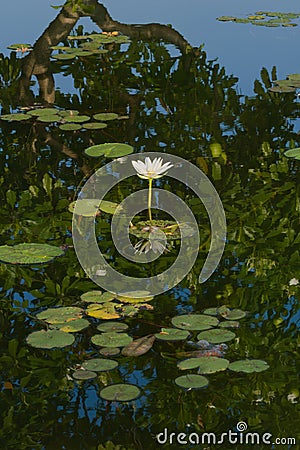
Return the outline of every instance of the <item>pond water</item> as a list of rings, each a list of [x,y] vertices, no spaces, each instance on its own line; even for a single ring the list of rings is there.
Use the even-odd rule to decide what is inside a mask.
[[[61,12],[39,1],[11,2],[1,6],[0,115],[1,201],[0,280],[1,410],[0,449],[41,450],[119,450],[168,448],[233,449],[298,448],[300,423],[299,406],[299,315],[300,238],[299,157],[286,157],[285,151],[299,147],[299,67],[296,59],[300,20],[294,19],[298,26],[270,28],[247,23],[219,22],[215,17],[228,16],[245,17],[260,10],[300,13],[292,2],[248,2],[247,8],[236,1],[189,2],[188,9],[180,1],[148,4],[142,7],[135,1],[105,3],[112,18],[123,23],[156,23],[173,25],[141,28],[137,38],[136,27],[103,21],[104,9],[94,16],[100,27],[68,10],[75,23],[68,25],[63,15],[43,34],[50,21]],[[150,293],[126,295],[120,283],[112,295],[89,292],[104,290],[105,263],[126,277],[145,278],[161,274],[180,257],[181,240],[170,225],[171,215],[159,209],[163,196],[157,190],[153,196],[153,220],[157,227],[167,223],[168,249],[152,262],[131,262],[117,251],[111,233],[112,214],[117,205],[133,193],[148,188],[148,182],[132,173],[110,190],[96,215],[97,205],[85,203],[73,216],[74,203],[85,183],[96,170],[106,167],[98,186],[120,178],[128,153],[143,160],[145,152],[161,152],[165,162],[171,159],[175,167],[163,177],[153,181],[153,187],[175,195],[192,211],[199,228],[200,243],[186,254],[197,254],[191,270],[169,289],[167,278],[162,293],[151,298]],[[213,236],[205,203],[212,200],[207,189],[202,202],[192,189],[196,176],[187,183],[172,178],[172,170],[180,168],[180,157],[206,174],[222,201],[228,225],[224,252],[214,273],[202,284],[198,280],[213,238],[222,240],[224,235]],[[95,243],[104,255],[104,264],[89,268],[95,271],[100,287],[88,276],[78,261],[72,235],[90,244],[90,224],[96,231]],[[149,225],[146,206],[132,221],[147,221],[142,232],[131,234],[132,243],[141,251],[140,240]],[[31,52],[18,52],[5,48],[12,43],[33,43],[42,36]],[[74,39],[97,30],[121,32],[114,36]],[[98,147],[99,156],[91,157],[87,148],[106,143],[121,143],[130,147]],[[49,44],[70,47],[63,51],[49,50]],[[117,355],[109,347],[124,348]],[[135,349],[129,346],[131,340],[137,340]],[[289,81],[274,86],[291,74]],[[27,247],[17,244],[42,244]],[[216,198],[212,208],[217,211]]]

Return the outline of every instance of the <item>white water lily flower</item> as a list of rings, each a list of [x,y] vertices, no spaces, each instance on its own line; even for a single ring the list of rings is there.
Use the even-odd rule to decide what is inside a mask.
[[[295,278],[293,278],[289,281],[289,285],[291,286],[295,286],[299,284],[299,280]]]
[[[139,160],[137,161],[132,161],[132,164],[137,173],[140,178],[145,179],[157,179],[161,177],[166,174],[167,170],[174,166],[169,162],[163,164],[163,160],[162,157],[156,158],[152,161],[149,157],[145,157],[145,162]]]

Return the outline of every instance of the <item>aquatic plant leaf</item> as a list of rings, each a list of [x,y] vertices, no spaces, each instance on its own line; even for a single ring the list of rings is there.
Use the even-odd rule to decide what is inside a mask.
[[[6,48],[13,50],[17,50],[32,49],[31,44],[25,43],[19,43],[15,44],[11,44]]]
[[[239,309],[228,309],[228,311],[219,314],[225,319],[228,320],[235,320],[240,319],[246,316],[248,314],[244,311]]]
[[[102,332],[122,332],[128,329],[128,325],[124,323],[120,322],[110,321],[112,322],[108,322],[102,323],[101,324],[97,326],[97,329]]]
[[[218,308],[216,307],[211,307],[213,308],[208,308],[203,311],[203,314],[211,315],[216,316],[218,315]]]
[[[293,148],[295,149],[286,150],[288,151],[284,152],[284,155],[289,158],[294,158],[298,160],[300,160],[300,148]]]
[[[57,114],[45,115],[47,114],[38,116],[37,117],[36,119],[41,122],[48,123],[59,122],[61,121],[61,117]]]
[[[189,314],[185,315],[180,315],[172,318],[172,324],[178,328],[186,330],[205,330],[209,329],[214,326],[217,326],[219,322],[217,318],[206,315],[196,314]]]
[[[73,123],[68,123],[70,124],[63,124],[59,126],[59,130],[60,129],[63,131],[77,131],[81,129],[82,128],[81,125]]]
[[[300,74],[290,74],[288,75],[287,76],[288,80],[300,82]]]
[[[101,358],[96,358],[83,362],[82,366],[84,369],[96,372],[107,371],[115,369],[118,365],[118,362],[113,360]]]
[[[49,308],[37,314],[37,318],[51,324],[67,322],[81,318],[82,314],[82,309],[77,307],[70,306],[70,307]]]
[[[133,151],[133,147],[127,144],[119,143],[106,143],[104,144],[94,145],[85,149],[85,154],[92,157],[105,156],[105,157],[116,158],[120,157],[125,156],[132,153]]]
[[[201,375],[191,374],[186,375],[180,376],[175,379],[175,383],[180,387],[188,389],[196,389],[206,387],[209,383],[208,379],[205,377]]]
[[[79,115],[79,111],[77,110],[59,110],[59,115],[63,117],[70,117],[77,116]]]
[[[12,113],[14,114],[9,114],[1,115],[0,118],[1,120],[10,121],[25,121],[30,119],[31,118],[29,115],[21,113]]]
[[[134,400],[139,397],[141,393],[140,389],[136,386],[131,384],[125,384],[121,383],[119,384],[114,384],[103,388],[100,392],[100,397],[108,401],[123,401],[125,402]]]
[[[93,116],[94,119],[100,121],[107,121],[114,120],[118,118],[118,114],[114,113],[98,113]]]
[[[248,359],[244,360],[235,361],[229,364],[228,369],[229,369],[236,372],[244,372],[248,373],[257,372],[261,372],[268,369],[270,367],[269,366],[266,361],[262,360],[254,359],[251,360]]]
[[[149,291],[132,291],[130,292],[125,292],[120,295],[117,295],[117,299],[122,302],[127,303],[133,303],[133,304],[137,303],[141,303],[153,300],[155,296],[149,295]]]
[[[62,348],[69,345],[73,344],[75,340],[74,336],[68,333],[58,330],[43,330],[37,331],[29,334],[26,340],[29,345],[36,348],[52,349],[53,348]]]
[[[99,353],[104,356],[115,356],[119,354],[120,352],[120,348],[116,347],[104,347],[99,350]]]
[[[235,21],[236,18],[232,16],[221,16],[217,18],[217,20],[226,22],[227,21]]]
[[[30,265],[48,263],[52,261],[56,258],[63,255],[64,251],[57,247],[46,244],[32,243],[23,243],[12,246],[5,245],[0,247],[0,261],[5,263],[23,265]]]
[[[185,340],[190,334],[187,330],[183,330],[174,328],[162,328],[161,332],[154,335],[157,339],[162,340],[170,341]]]
[[[95,303],[105,303],[110,301],[114,299],[115,295],[109,292],[106,292],[102,293],[102,291],[92,290],[94,291],[89,291],[85,293],[80,296],[81,300],[85,302],[97,304]]]
[[[59,60],[70,60],[75,58],[75,54],[71,53],[57,53],[59,54],[52,55],[50,56],[54,59]]]
[[[67,122],[77,123],[81,123],[86,122],[90,120],[90,117],[86,115],[77,115],[73,116],[65,116],[64,119]]]
[[[214,329],[210,330],[204,331],[198,334],[197,337],[200,340],[206,340],[210,343],[215,344],[226,342],[231,340],[235,338],[236,334],[231,331],[222,329]]]
[[[148,335],[135,340],[122,349],[122,352],[121,352],[123,356],[140,356],[146,353],[151,349],[156,338],[152,335]]]
[[[54,108],[37,108],[28,111],[27,114],[31,116],[43,116],[56,115],[60,113],[60,112],[58,109]]]
[[[184,370],[188,369],[199,368],[199,372],[205,374],[214,373],[220,371],[226,370],[230,362],[226,359],[214,356],[204,356],[199,358],[191,358],[178,362],[177,366],[180,370]]]
[[[104,333],[96,335],[91,338],[92,343],[98,346],[105,347],[123,347],[129,344],[133,339],[129,335],[125,333],[113,332],[106,332],[108,333]]]
[[[220,329],[221,328],[239,328],[240,326],[239,322],[234,320],[229,320],[221,322],[219,324]]]
[[[69,204],[68,211],[79,216],[90,217],[97,215],[97,211],[99,207],[100,200],[94,199],[77,199],[79,200],[73,202]]]
[[[55,326],[61,330],[61,331],[68,332],[77,332],[87,328],[90,324],[90,322],[88,320],[81,318],[80,319],[72,320],[68,322],[68,321],[65,323],[55,323]]]
[[[95,130],[102,129],[107,127],[107,124],[103,123],[96,123],[90,122],[92,123],[85,123],[82,128],[88,130]]]
[[[86,314],[94,318],[107,320],[120,318],[122,316],[117,312],[116,308],[118,305],[111,302],[112,303],[104,303],[100,305],[90,305],[86,311]]]
[[[110,214],[114,214],[116,210],[116,208],[120,205],[117,203],[104,200],[102,200],[99,205],[99,209],[104,212]]]
[[[80,369],[74,372],[72,376],[73,376],[74,379],[79,380],[86,380],[93,379],[98,376],[97,375],[96,373],[88,370],[84,370]]]
[[[295,88],[291,86],[288,86],[276,85],[272,87],[268,89],[268,90],[272,92],[283,93],[291,93],[295,92]]]

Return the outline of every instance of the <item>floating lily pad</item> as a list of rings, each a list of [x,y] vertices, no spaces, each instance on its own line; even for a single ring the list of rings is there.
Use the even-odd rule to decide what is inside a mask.
[[[107,320],[120,318],[121,316],[117,309],[120,306],[112,302],[108,302],[100,305],[98,304],[91,304],[86,311],[86,314],[94,318]]]
[[[162,340],[170,341],[185,340],[190,334],[187,330],[183,330],[174,328],[162,328],[161,332],[154,335],[157,339]]]
[[[198,334],[197,337],[200,340],[206,340],[210,343],[215,344],[226,342],[231,340],[235,338],[236,334],[231,331],[222,329],[214,329],[210,330],[204,331]]]
[[[116,158],[120,157],[125,156],[132,153],[133,151],[133,147],[127,144],[119,143],[108,143],[104,144],[94,145],[85,149],[85,154],[92,157],[96,157],[103,156],[112,158]]]
[[[21,113],[12,113],[14,114],[9,114],[1,115],[0,118],[1,120],[10,121],[25,121],[30,119],[31,118],[29,115]]]
[[[186,330],[205,330],[209,329],[214,326],[217,326],[219,322],[217,318],[205,315],[195,314],[180,315],[172,318],[172,324],[178,328]]]
[[[270,367],[269,366],[266,361],[254,359],[253,360],[245,359],[247,360],[243,360],[235,361],[229,364],[228,368],[233,371],[238,372],[244,372],[248,373],[257,372],[261,372],[268,369]]]
[[[232,320],[228,320],[226,321],[220,322],[219,325],[220,328],[239,328],[240,326],[239,322],[237,321]]]
[[[102,293],[102,291],[92,290],[94,291],[89,291],[81,295],[80,297],[82,301],[90,303],[105,303],[115,298],[114,294],[107,292]]]
[[[115,369],[118,366],[118,362],[113,360],[101,358],[95,358],[87,361],[82,364],[82,366],[84,369],[96,372],[107,371]]]
[[[120,295],[117,295],[117,299],[122,302],[127,303],[138,303],[150,301],[154,299],[154,296],[150,295],[149,296],[149,291],[133,291],[129,292],[125,292]]]
[[[175,383],[180,387],[182,387],[188,389],[196,389],[206,387],[209,383],[208,379],[202,375],[188,374],[189,375],[180,376],[175,379]]]
[[[108,322],[102,323],[101,324],[97,326],[97,329],[102,332],[122,332],[128,329],[128,325],[124,323],[111,321],[112,322]]]
[[[38,314],[37,313],[37,318],[41,320],[45,320],[47,323],[51,323],[51,324],[67,322],[74,320],[76,320],[82,316],[82,309],[77,307],[75,307],[69,306],[71,307],[67,307],[49,308],[47,309]]]
[[[125,401],[125,402],[134,400],[139,397],[141,393],[140,389],[136,386],[131,384],[114,384],[104,388],[100,391],[100,395],[104,400],[111,401]]]
[[[30,243],[24,243],[11,246],[5,245],[0,247],[0,261],[11,264],[28,265],[32,265],[39,264],[48,263],[52,261],[56,258],[64,254],[63,250],[57,247],[46,244]]]
[[[69,50],[70,47],[66,46],[59,45],[56,45],[49,47],[53,50],[59,50],[64,51]]]
[[[31,44],[23,43],[19,43],[15,44],[12,44],[6,47],[9,49],[14,50],[19,50],[32,49]]]
[[[204,356],[200,358],[190,358],[180,362],[176,365],[180,370],[184,370],[188,369],[199,368],[200,372],[205,374],[214,373],[220,371],[226,370],[229,364],[228,360],[223,358],[212,356]]]
[[[63,124],[58,127],[63,131],[77,131],[81,129],[82,128],[81,125],[73,123],[69,123],[67,124]]]
[[[118,118],[118,114],[114,113],[98,113],[93,116],[94,119],[100,121],[107,121],[114,120]]]
[[[300,160],[300,148],[295,148],[293,149],[288,150],[283,154],[287,157],[290,158],[294,158],[298,160]]]
[[[247,313],[245,311],[238,309],[229,309],[227,308],[223,310],[222,311],[220,307],[219,312],[219,313],[224,319],[229,320],[235,320],[240,319],[246,316]]]
[[[88,320],[81,318],[80,319],[72,320],[68,322],[68,321],[65,323],[56,323],[55,326],[59,328],[61,331],[68,332],[77,332],[82,330],[86,328],[90,325],[90,322]]]
[[[51,55],[51,57],[57,60],[70,60],[75,58],[75,54],[71,53],[57,53],[59,54]]]
[[[54,108],[36,108],[38,109],[33,109],[28,111],[27,114],[33,116],[43,116],[56,115],[61,112],[58,109]]]
[[[92,123],[87,123],[83,125],[83,129],[90,130],[95,130],[102,129],[107,127],[107,124],[103,123],[96,123],[90,122]]]
[[[99,353],[104,356],[115,356],[119,354],[120,352],[120,348],[116,347],[104,347],[99,350]]]
[[[90,117],[86,115],[76,115],[74,116],[65,116],[64,119],[67,122],[81,123],[86,122],[90,120]]]
[[[99,205],[100,201],[96,199],[77,199],[77,201],[75,201],[69,204],[68,211],[74,214],[86,217],[92,217],[96,215],[97,215],[97,210],[99,209]]]
[[[88,370],[76,370],[72,375],[74,379],[79,380],[86,380],[93,379],[98,376],[97,375],[96,373]]]
[[[216,316],[218,315],[218,308],[216,307],[211,307],[213,308],[208,308],[203,311],[203,314],[211,315]]]
[[[110,214],[114,214],[116,210],[116,208],[120,205],[117,203],[104,200],[103,199],[99,205],[99,209],[104,212]]]
[[[97,335],[93,336],[91,339],[92,343],[98,346],[105,347],[122,347],[128,345],[133,339],[129,335],[125,333],[113,332],[106,332],[108,333],[104,333]]]
[[[57,348],[62,348],[69,345],[73,344],[75,340],[74,336],[68,333],[58,330],[40,330],[42,331],[37,331],[30,334],[26,339],[27,343],[33,347],[40,348],[48,349]]]
[[[61,121],[61,117],[57,114],[56,115],[52,114],[53,115],[45,115],[37,116],[37,120],[41,122],[48,123],[52,123],[59,122]]]
[[[63,117],[72,117],[77,116],[79,115],[79,111],[77,110],[59,110],[59,115]]]

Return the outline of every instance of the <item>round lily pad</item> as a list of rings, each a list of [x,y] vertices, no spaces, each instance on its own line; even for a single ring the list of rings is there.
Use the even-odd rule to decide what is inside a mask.
[[[29,115],[21,113],[12,113],[14,114],[9,114],[1,115],[0,118],[1,120],[10,121],[25,121],[30,119],[31,118]]]
[[[40,330],[42,331],[37,331],[30,334],[26,339],[27,343],[33,347],[40,348],[48,349],[57,348],[61,348],[73,344],[75,339],[73,335],[64,332],[59,330]]]
[[[105,347],[122,347],[128,345],[133,339],[129,335],[125,333],[115,332],[108,332],[96,335],[91,338],[92,343],[98,346]]]
[[[76,55],[72,53],[57,53],[59,54],[51,55],[51,57],[57,60],[69,60],[74,59]]]
[[[226,342],[231,340],[235,338],[235,334],[231,331],[222,329],[214,329],[210,330],[204,331],[198,334],[197,337],[200,340],[206,340],[210,343],[215,344]]]
[[[6,47],[9,49],[14,50],[22,50],[31,48],[31,44],[25,43],[19,43],[15,44],[12,44]]]
[[[94,145],[85,149],[85,154],[92,157],[96,157],[103,156],[112,158],[116,158],[120,157],[125,156],[132,153],[133,151],[133,147],[127,144],[119,143],[106,143],[104,144]]]
[[[205,377],[200,375],[192,374],[187,374],[189,375],[180,376],[175,379],[175,383],[180,387],[182,387],[188,389],[196,389],[206,387],[209,383],[208,379]]]
[[[48,323],[54,324],[57,323],[69,322],[76,319],[81,318],[82,313],[82,309],[77,307],[75,307],[69,306],[71,307],[67,307],[49,308],[47,309],[38,314],[37,313],[37,318],[41,320],[45,320]]]
[[[257,372],[261,372],[268,369],[270,367],[269,366],[266,361],[262,360],[255,359],[251,360],[248,359],[244,360],[235,361],[229,364],[228,369],[229,369],[236,372],[244,372],[248,373]]]
[[[59,126],[59,130],[60,129],[63,131],[77,131],[81,129],[82,128],[81,125],[74,123],[66,123],[68,124],[63,124]]]
[[[72,375],[74,379],[79,380],[87,380],[95,378],[97,375],[96,373],[88,370],[84,370],[80,369],[82,370],[76,370]]]
[[[172,324],[178,328],[186,330],[205,330],[209,329],[214,326],[217,326],[219,322],[217,318],[206,315],[196,314],[190,314],[185,315],[180,315],[172,318]]]
[[[226,359],[213,356],[205,356],[200,358],[191,358],[178,362],[177,366],[180,370],[184,370],[188,369],[199,368],[199,372],[206,374],[213,373],[220,371],[226,370],[230,362]]]
[[[283,154],[287,157],[290,158],[294,158],[298,160],[300,160],[300,148],[295,148],[293,149],[288,150]]]
[[[231,320],[229,321],[240,319],[246,316],[247,313],[245,311],[238,309],[233,309],[229,310],[225,313],[220,315],[223,317],[227,320]]]
[[[84,369],[96,372],[107,371],[115,369],[118,366],[118,362],[113,360],[101,358],[95,358],[87,361],[82,364],[82,366]]]
[[[182,330],[173,328],[162,328],[161,332],[154,335],[157,339],[162,340],[171,341],[184,340],[189,337],[190,333],[186,330]]]
[[[20,264],[28,265],[48,263],[60,256],[64,254],[64,251],[58,247],[52,246],[47,244],[29,243],[23,243],[12,246],[5,245],[0,247],[0,261],[11,264]]]
[[[111,321],[109,322],[101,323],[101,324],[97,326],[97,329],[102,332],[122,332],[128,329],[128,325],[124,323],[120,322]]]
[[[151,301],[155,298],[151,294],[150,296],[148,291],[132,291],[130,292],[125,292],[119,295],[117,295],[117,299],[122,302],[125,303],[139,303]]]
[[[90,120],[90,117],[86,115],[76,115],[72,116],[65,116],[64,119],[66,122],[79,123],[88,122],[86,121]]]
[[[59,110],[59,115],[63,117],[72,117],[77,116],[79,115],[79,111],[77,110]]]
[[[134,400],[139,397],[141,393],[140,389],[136,386],[131,384],[125,384],[119,383],[121,384],[114,384],[106,387],[101,390],[100,393],[101,398],[108,401],[123,401],[127,402],[128,401]]]
[[[90,122],[92,123],[88,123],[84,124],[82,128],[88,130],[95,130],[102,129],[107,127],[107,124],[103,123],[96,123]]]
[[[54,108],[38,108],[27,111],[27,114],[33,116],[43,116],[56,115],[60,112],[58,109]]]
[[[232,320],[225,320],[227,321],[220,322],[219,325],[220,328],[238,328],[240,327],[240,323],[238,321]]]
[[[104,356],[115,356],[119,354],[120,352],[120,348],[116,347],[104,347],[99,350],[99,353]]]
[[[86,314],[94,318],[107,320],[120,318],[121,317],[120,312],[116,310],[119,308],[119,304],[118,304],[111,302],[105,302],[107,303],[99,304],[91,304],[89,305],[87,311],[86,309]]]
[[[99,206],[99,209],[104,212],[110,214],[114,214],[116,210],[116,208],[120,205],[117,203],[104,200],[102,200]]]
[[[82,330],[86,328],[90,325],[90,322],[88,320],[81,318],[80,319],[72,320],[68,322],[55,324],[55,326],[59,328],[61,331],[68,332],[77,332]]]
[[[100,121],[108,121],[113,120],[118,118],[118,114],[114,113],[98,113],[93,116],[94,119]]]
[[[106,292],[102,293],[101,291],[93,290],[94,291],[89,291],[81,295],[81,300],[88,303],[95,303],[93,304],[100,303],[105,303],[110,301],[114,299],[115,295],[109,292]]]
[[[68,211],[74,214],[86,217],[92,217],[96,215],[98,210],[100,201],[96,199],[77,199],[79,200],[73,202],[69,204]]]
[[[48,123],[59,122],[61,121],[61,117],[57,114],[53,114],[49,115],[45,115],[37,116],[37,120],[41,122]]]

